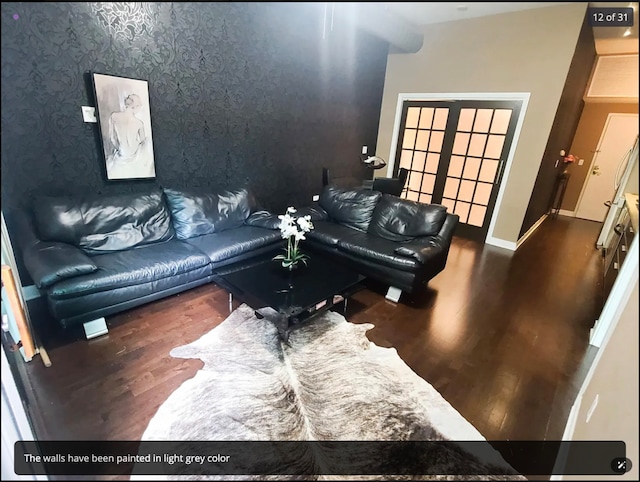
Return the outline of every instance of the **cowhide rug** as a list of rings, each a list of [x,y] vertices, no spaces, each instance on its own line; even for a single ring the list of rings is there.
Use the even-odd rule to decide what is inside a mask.
[[[429,384],[410,369],[392,348],[382,348],[369,341],[364,333],[375,325],[350,323],[340,314],[329,311],[291,331],[288,342],[282,342],[274,325],[266,319],[258,319],[251,308],[243,304],[222,323],[193,343],[173,349],[170,353],[173,357],[202,359],[205,365],[193,378],[186,381],[161,405],[142,436],[143,441],[165,440],[180,441],[404,441],[418,440],[485,441],[484,437]],[[459,452],[455,460],[463,474],[493,474],[463,477],[481,479],[520,478],[495,449],[490,449],[481,462],[471,454]],[[406,476],[395,479],[460,479],[446,474],[455,474],[450,453],[442,459],[436,453],[427,477]],[[318,466],[322,461],[303,458],[322,458],[317,451],[302,451],[296,460]],[[175,475],[164,478],[217,478],[195,473],[188,476],[191,467],[181,476]],[[312,475],[303,478],[320,479],[340,478],[332,475]],[[283,476],[254,476],[253,478],[282,480]],[[218,476],[226,480],[244,477]],[[390,475],[378,477],[389,481]],[[375,478],[363,475],[360,479]]]

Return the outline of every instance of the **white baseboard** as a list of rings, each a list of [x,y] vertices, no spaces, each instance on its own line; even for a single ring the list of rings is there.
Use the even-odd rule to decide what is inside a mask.
[[[548,215],[544,214],[534,225],[530,227],[528,231],[516,242],[507,241],[499,238],[492,237],[488,237],[484,243],[507,249],[512,251],[516,251],[518,247],[520,247],[546,219]]]
[[[492,237],[488,237],[485,241],[485,243],[495,246],[513,251],[517,250],[517,244],[514,242],[508,241],[498,238]]]
[[[30,300],[39,298],[41,295],[40,291],[39,291],[35,285],[28,285],[30,286],[26,286],[22,287],[22,291],[25,301],[29,301]]]
[[[575,211],[571,211],[565,210],[560,209],[558,212],[559,215],[570,217],[575,217]]]
[[[520,247],[535,231],[547,218],[547,214],[544,214],[535,224],[531,226],[527,232],[517,241],[517,247]]]

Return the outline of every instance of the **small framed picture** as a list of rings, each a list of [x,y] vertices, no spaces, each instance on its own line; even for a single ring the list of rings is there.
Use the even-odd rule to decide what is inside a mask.
[[[148,88],[148,81],[96,73],[92,73],[98,121],[103,150],[107,180],[135,180],[155,178],[155,167]]]

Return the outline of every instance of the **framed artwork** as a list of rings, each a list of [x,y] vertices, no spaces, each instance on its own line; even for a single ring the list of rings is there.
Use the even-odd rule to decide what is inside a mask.
[[[155,168],[148,89],[148,81],[96,73],[92,73],[98,121],[103,150],[107,180],[135,180],[155,178]]]

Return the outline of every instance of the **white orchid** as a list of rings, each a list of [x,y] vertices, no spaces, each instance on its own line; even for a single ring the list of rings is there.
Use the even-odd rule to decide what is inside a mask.
[[[311,221],[311,216],[308,215],[296,218],[292,215],[298,211],[292,207],[288,207],[285,214],[277,216],[280,220],[279,228],[283,239],[287,239],[286,254],[274,256],[273,260],[281,260],[283,267],[291,269],[300,261],[306,264],[307,256],[299,250],[299,241],[306,239],[305,234],[312,230],[314,227]]]
[[[301,230],[306,233],[313,229],[313,225],[311,221],[311,217],[310,215],[306,215],[306,216],[298,218],[297,223]]]

